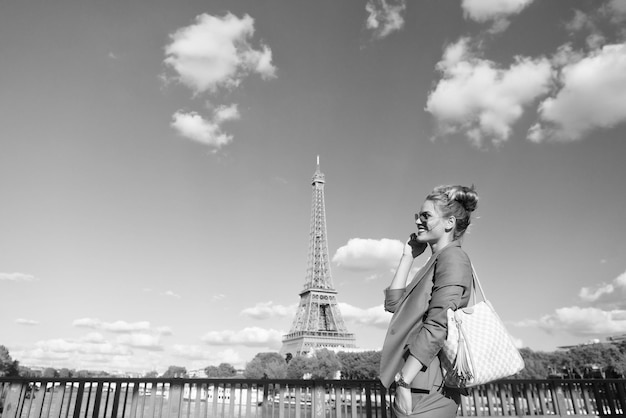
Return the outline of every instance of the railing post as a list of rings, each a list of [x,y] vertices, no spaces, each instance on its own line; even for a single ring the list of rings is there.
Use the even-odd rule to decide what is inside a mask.
[[[182,380],[175,380],[170,383],[169,392],[169,401],[170,405],[169,417],[180,417],[181,406],[183,394],[183,385]]]
[[[262,411],[262,415],[261,413],[262,418],[269,418],[271,413],[270,407],[268,399],[269,395],[269,384],[266,380],[263,383],[263,396],[261,409]]]
[[[24,393],[24,398],[26,392],[28,388],[28,382],[20,384],[15,382],[9,384],[8,392],[4,401],[3,407],[2,416],[3,417],[17,416],[16,411],[18,408],[22,397],[22,393]],[[26,384],[26,390],[22,390],[22,385]],[[34,386],[31,395],[32,397],[34,393]]]
[[[567,407],[565,403],[565,399],[563,389],[560,383],[555,380],[553,382],[553,388],[556,401],[555,405],[556,411],[555,411],[559,416],[563,416],[567,415]]]
[[[323,380],[315,380],[314,383],[312,404],[313,410],[313,416],[317,418],[324,417],[325,415],[325,384]]]
[[[386,389],[382,383],[379,384],[380,389],[381,405],[381,417],[383,418],[387,418],[387,393]]]

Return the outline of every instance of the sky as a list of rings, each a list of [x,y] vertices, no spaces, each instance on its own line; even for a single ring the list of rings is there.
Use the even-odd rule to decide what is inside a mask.
[[[194,370],[226,362],[241,368],[259,352],[279,351],[282,336],[290,329],[306,273],[313,176],[317,155],[326,178],[325,192],[328,241],[333,281],[345,321],[361,349],[380,349],[390,317],[382,308],[383,290],[390,282],[405,240],[415,231],[414,214],[433,187],[444,184],[475,185],[481,200],[462,246],[471,258],[487,296],[520,347],[543,351],[626,333],[626,185],[626,0],[365,0],[343,1],[213,0],[149,1],[7,0],[0,2],[0,340],[21,365],[144,373],[174,365]],[[428,251],[414,262],[416,267],[426,262]]]

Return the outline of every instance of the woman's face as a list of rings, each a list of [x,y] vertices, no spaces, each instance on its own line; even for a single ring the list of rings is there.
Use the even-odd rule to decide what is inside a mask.
[[[417,241],[419,242],[432,244],[438,242],[445,234],[445,221],[436,205],[435,205],[433,201],[425,200],[420,210],[415,216],[415,221],[417,228]]]

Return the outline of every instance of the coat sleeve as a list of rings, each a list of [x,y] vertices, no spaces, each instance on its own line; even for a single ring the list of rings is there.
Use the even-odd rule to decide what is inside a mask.
[[[407,288],[395,289],[391,289],[387,288],[384,292],[385,296],[384,305],[384,309],[389,312],[394,313],[396,310]]]
[[[469,295],[469,289],[471,285],[472,275],[471,263],[468,257],[459,246],[442,252],[437,258],[435,267],[431,299],[422,325],[407,343],[407,348],[413,356],[417,358],[426,368],[442,348],[447,335],[447,312],[449,308],[455,310],[462,304],[463,295]]]

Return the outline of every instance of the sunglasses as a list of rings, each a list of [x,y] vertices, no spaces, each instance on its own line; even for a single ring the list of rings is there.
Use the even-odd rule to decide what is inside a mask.
[[[438,217],[433,215],[428,212],[422,212],[418,213],[415,213],[415,221],[417,222],[418,218],[422,223],[424,223],[428,222],[429,219]]]

